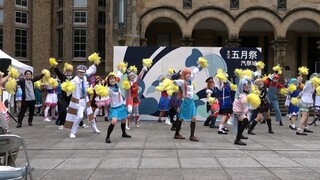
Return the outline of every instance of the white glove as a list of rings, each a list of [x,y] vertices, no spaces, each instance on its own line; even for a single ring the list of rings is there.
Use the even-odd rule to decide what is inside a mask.
[[[274,78],[274,74],[272,74],[267,77],[271,80],[275,79]]]

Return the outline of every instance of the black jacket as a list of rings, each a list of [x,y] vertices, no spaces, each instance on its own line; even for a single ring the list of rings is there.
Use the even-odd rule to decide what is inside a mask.
[[[22,78],[17,81],[18,86],[19,84],[22,90],[22,101],[25,101],[26,96],[25,95],[25,86],[26,88],[25,84],[26,80],[23,78]],[[36,78],[31,79],[33,88],[34,90],[34,82],[35,82],[43,78],[44,75],[42,73],[41,75],[34,77]]]

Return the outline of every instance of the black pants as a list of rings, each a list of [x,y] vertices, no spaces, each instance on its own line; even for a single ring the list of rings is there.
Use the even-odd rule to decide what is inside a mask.
[[[21,109],[18,116],[18,123],[21,124],[22,124],[22,121],[27,110],[28,108],[29,110],[29,114],[28,123],[32,123],[35,109],[35,100],[31,100],[33,101],[22,101],[21,104]]]

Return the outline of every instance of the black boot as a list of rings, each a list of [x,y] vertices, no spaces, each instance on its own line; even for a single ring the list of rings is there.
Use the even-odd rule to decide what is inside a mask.
[[[113,130],[115,125],[114,125],[110,123],[109,127],[108,128],[107,135],[105,141],[107,143],[111,143],[110,136]]]
[[[242,142],[241,140],[242,134],[248,123],[248,119],[246,118],[242,121],[238,121],[238,130],[237,134],[236,139],[234,142],[234,144],[245,146],[246,146],[246,143]]]
[[[181,128],[182,121],[178,120],[176,120],[176,131],[174,137],[174,139],[185,139],[185,137],[183,137],[183,136],[179,134],[179,132]]]
[[[219,127],[215,125],[216,119],[218,117],[212,116],[211,125],[210,123],[210,128],[219,128]]]
[[[265,124],[266,122],[266,120],[264,118],[261,122],[261,124]]]
[[[198,142],[199,141],[194,135],[195,130],[196,122],[192,122],[191,121],[190,126],[191,131],[189,140],[192,141]]]
[[[121,123],[122,135],[123,138],[131,138],[131,136],[127,134],[125,130],[126,130],[126,126],[125,128],[126,124],[125,123]]]
[[[266,120],[268,127],[268,131],[270,134],[274,134],[273,129],[272,131],[272,126],[271,119],[266,119]]]
[[[248,132],[249,133],[247,134],[256,135],[253,131],[254,127],[257,125],[257,121],[254,120],[249,128]]]
[[[171,131],[176,131],[176,125],[177,121],[173,121],[171,129]]]
[[[205,122],[204,121],[204,126],[210,126],[209,123],[210,123],[212,119],[211,116],[208,116]]]

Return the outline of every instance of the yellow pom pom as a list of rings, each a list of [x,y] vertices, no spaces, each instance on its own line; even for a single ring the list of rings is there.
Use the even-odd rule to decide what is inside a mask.
[[[278,65],[273,67],[273,71],[277,72],[277,74],[282,74],[282,69],[279,64]]]
[[[142,64],[143,62],[143,66],[145,66],[149,68],[152,66],[153,60],[148,58],[147,59],[143,59]]]
[[[98,54],[95,52],[89,56],[88,59],[90,62],[94,62],[94,64],[99,65],[101,63],[100,59],[102,58],[98,55],[100,54]]]
[[[15,79],[17,79],[18,78],[20,74],[18,70],[12,66],[9,66],[8,68],[8,72],[9,76]]]
[[[200,67],[204,68],[209,66],[208,61],[203,57],[199,57],[198,59],[198,63],[200,66]]]
[[[225,82],[227,81],[227,78],[224,72],[220,72],[218,73],[217,73],[215,77],[219,79],[220,81]]]
[[[86,90],[86,92],[90,95],[94,94],[93,93],[93,89],[90,87],[89,86]]]
[[[173,81],[167,78],[165,78],[162,83],[163,83],[164,88],[166,89],[170,88],[170,87],[173,82]]]
[[[64,72],[69,71],[73,71],[73,65],[66,63],[65,62],[63,70]]]
[[[265,74],[262,78],[262,79],[264,82],[267,78],[268,80],[268,78],[270,75],[271,74],[267,75]]]
[[[167,90],[167,92],[168,96],[172,96],[173,92],[173,90]]]
[[[243,73],[242,69],[240,69],[236,68],[234,72],[235,75],[241,79],[243,78]]]
[[[170,68],[168,70],[168,74],[171,75],[175,74],[174,73],[174,69]]]
[[[259,107],[261,103],[261,100],[257,94],[251,93],[246,96],[246,97],[248,104],[249,104],[251,105],[253,109],[255,109]]]
[[[176,92],[180,91],[179,90],[179,86],[175,85],[173,87],[173,91]]]
[[[253,73],[250,69],[247,69],[243,70],[243,75],[251,79],[252,79],[253,75]]]
[[[164,91],[164,87],[160,85],[158,87],[157,85],[155,89],[160,92]]]
[[[69,93],[70,93],[74,92],[76,88],[75,84],[68,80],[67,80],[61,84],[61,89],[66,92]]]
[[[259,90],[256,86],[252,85],[254,86],[251,86],[252,92],[253,93],[259,96],[261,92]]]
[[[280,89],[280,94],[286,96],[288,93],[287,89],[283,88]]]
[[[136,66],[134,65],[130,66],[129,69],[130,71],[135,73],[135,75],[138,71]]]
[[[122,89],[127,90],[128,90],[132,87],[131,86],[128,79],[126,79],[122,81]]]
[[[299,102],[299,99],[294,97],[295,98],[291,98],[290,102],[295,106],[298,106]]]
[[[208,102],[210,106],[215,102],[215,98],[213,97],[209,97],[208,100]]]
[[[258,68],[256,69],[264,69],[265,65],[262,61],[258,61],[255,66]]]
[[[127,68],[128,64],[127,62],[122,62],[120,63],[116,66],[118,70],[119,70],[123,73],[125,73]]]
[[[299,74],[304,75],[308,75],[309,71],[309,69],[307,68],[308,67],[302,66],[298,68]]]
[[[294,84],[290,84],[288,88],[287,88],[290,93],[291,93],[297,89],[297,88]]]
[[[100,96],[101,97],[106,97],[110,94],[109,93],[107,86],[100,85],[96,85],[95,88],[95,90],[96,94]]]
[[[232,91],[236,91],[237,89],[237,85],[231,83],[230,86],[230,87]]]
[[[55,58],[51,57],[49,60],[49,62],[50,66],[55,67],[58,65],[58,64]]]
[[[313,77],[311,80],[312,85],[317,88],[318,87],[320,83],[320,79],[316,77]]]
[[[45,75],[43,76],[48,79],[51,77],[51,74],[49,70],[45,69],[44,69],[40,72]]]
[[[16,87],[17,84],[16,79],[10,77],[6,83],[5,88],[8,93],[12,95],[16,94],[15,93]]]
[[[34,87],[40,89],[41,87],[41,81],[40,80],[35,82],[34,83]]]
[[[58,86],[58,84],[57,80],[51,77],[50,79],[49,77],[49,85],[53,87],[54,88]]]

